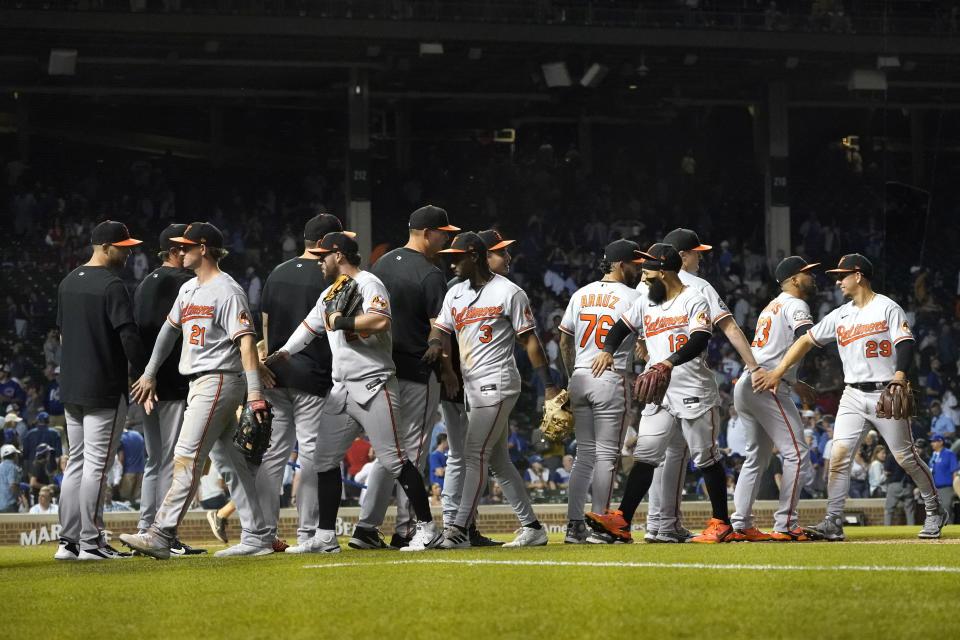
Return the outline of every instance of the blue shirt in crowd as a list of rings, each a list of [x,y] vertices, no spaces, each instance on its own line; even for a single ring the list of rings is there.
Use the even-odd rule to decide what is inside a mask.
[[[934,417],[931,421],[930,430],[932,433],[947,437],[947,434],[955,433],[956,427],[951,418],[946,413],[942,413],[939,415]]]
[[[143,436],[138,432],[128,429],[123,432],[121,439],[121,448],[123,452],[124,462],[123,473],[143,473],[145,468],[145,448]]]
[[[448,453],[436,449],[429,455],[430,477],[431,487],[433,483],[438,483],[442,489],[444,485],[444,477],[435,475],[436,470],[446,467],[447,463]]]
[[[941,487],[952,486],[954,473],[958,471],[958,460],[956,455],[951,450],[944,447],[939,451],[933,453],[929,462],[929,466],[933,474],[935,487]]]
[[[19,487],[20,479],[20,470],[11,459],[7,458],[0,462],[0,512],[6,512],[12,509],[17,503],[19,488],[15,491],[11,489],[11,484]]]
[[[29,467],[35,456],[35,452],[38,445],[42,443],[48,444],[52,450],[54,457],[58,457],[62,456],[62,442],[59,433],[45,424],[37,424],[33,429],[28,432],[23,441],[23,447],[24,459]]]

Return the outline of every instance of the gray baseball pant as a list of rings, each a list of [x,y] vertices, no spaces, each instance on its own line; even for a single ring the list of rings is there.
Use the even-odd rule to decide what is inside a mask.
[[[62,480],[59,513],[62,539],[79,544],[82,550],[91,550],[105,544],[103,514],[104,495],[107,488],[106,476],[116,457],[127,409],[127,399],[122,395],[116,408],[94,408],[71,404],[65,406],[68,438],[70,443],[70,457]]]
[[[889,482],[887,485],[887,492],[885,500],[884,521],[884,526],[891,526],[893,521],[893,515],[898,508],[904,510],[907,525],[911,526],[915,525],[915,506],[913,490],[913,485],[909,483],[905,486],[903,482]]]
[[[186,404],[185,400],[159,401],[151,414],[143,414],[143,433],[147,457],[141,489],[139,531],[146,531],[154,521],[158,507],[169,490],[172,481],[174,450],[180,431]]]
[[[443,400],[441,404],[441,411],[444,423],[446,427],[448,439],[447,465],[445,469],[444,484],[441,496],[444,526],[451,526],[455,521],[462,495],[464,471],[464,449],[468,424],[467,415],[464,404]]]
[[[655,470],[651,486],[648,492],[648,509],[646,527],[649,532],[672,531],[679,533],[682,526],[682,513],[681,506],[685,476],[690,457],[690,451],[681,429],[677,429],[672,432],[664,454],[664,460]]]

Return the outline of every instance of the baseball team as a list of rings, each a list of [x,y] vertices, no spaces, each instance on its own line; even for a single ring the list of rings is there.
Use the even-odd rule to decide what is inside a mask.
[[[428,204],[409,215],[409,240],[362,271],[358,242],[336,217],[322,213],[305,223],[303,254],[276,266],[263,287],[261,352],[248,300],[240,285],[218,266],[226,252],[221,231],[207,222],[168,226],[159,237],[160,266],[142,281],[131,299],[118,275],[137,241],[120,222],[104,221],[92,231],[93,257],[64,278],[58,290],[58,320],[63,346],[61,388],[71,452],[62,485],[58,560],[112,560],[140,554],[158,559],[204,552],[179,541],[178,531],[211,459],[222,472],[241,523],[241,540],[215,557],[341,552],[335,530],[342,489],[340,463],[355,437],[365,432],[377,454],[358,522],[347,544],[354,549],[433,549],[543,546],[549,539],[508,451],[508,419],[522,387],[514,349],[524,349],[549,401],[561,392],[550,371],[527,294],[509,279],[510,245],[497,231],[459,232],[443,209]],[[938,538],[948,519],[929,472],[913,445],[908,416],[890,416],[876,406],[890,385],[904,385],[915,343],[904,312],[893,300],[872,290],[873,266],[862,254],[847,254],[830,273],[848,301],[815,324],[807,303],[816,290],[812,264],[795,255],[780,261],[773,274],[782,291],[761,312],[751,344],[714,288],[697,274],[701,253],[710,250],[692,230],[680,228],[645,250],[625,238],[606,245],[601,265],[604,276],[573,293],[558,328],[578,446],[569,484],[566,544],[632,543],[633,518],[644,495],[649,499],[644,540],[651,543],[844,540],[843,515],[853,457],[863,432],[876,428],[919,489],[927,511],[919,538]],[[836,342],[846,384],[837,413],[825,520],[808,528],[797,521],[799,489],[809,458],[793,393],[812,403],[814,390],[796,378],[798,365],[808,351]],[[118,537],[133,553],[116,550],[106,539],[103,520],[105,480],[118,446],[129,400],[143,405],[147,454],[138,530]],[[729,513],[725,474],[717,446],[720,392],[703,356],[715,330],[724,334],[746,365],[733,390],[733,401],[746,426],[746,458]],[[503,544],[477,530],[477,508],[492,473],[520,523],[515,540]],[[633,459],[620,508],[612,509],[611,496],[633,404],[634,372],[645,364],[641,378],[662,385],[641,410]],[[442,523],[434,521],[424,482],[432,417],[440,410],[450,445],[442,497]],[[755,525],[752,507],[773,446],[783,455],[783,473],[774,529],[765,533]],[[280,484],[294,446],[300,467],[297,542],[290,546],[277,538]],[[699,535],[683,526],[680,497],[690,460],[702,473],[713,515]],[[263,424],[273,413],[269,445],[259,465],[234,444],[240,408]],[[356,311],[332,313],[327,302],[347,280],[359,295]],[[389,544],[379,530],[395,491],[397,524]],[[437,264],[446,259],[456,274],[449,284]]]

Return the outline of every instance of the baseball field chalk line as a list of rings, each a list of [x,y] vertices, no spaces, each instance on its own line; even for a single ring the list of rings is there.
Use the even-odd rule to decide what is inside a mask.
[[[318,569],[352,567],[379,567],[387,565],[432,564],[528,566],[547,567],[583,567],[630,568],[687,569],[767,571],[838,571],[948,573],[960,573],[960,567],[940,566],[871,566],[849,565],[825,566],[798,566],[763,564],[732,564],[686,563],[628,562],[552,561],[492,560],[424,559],[420,560],[350,563],[337,563],[305,565],[303,569]]]

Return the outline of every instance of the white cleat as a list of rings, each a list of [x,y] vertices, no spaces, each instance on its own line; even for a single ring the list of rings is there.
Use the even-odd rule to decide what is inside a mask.
[[[467,549],[472,547],[468,533],[463,531],[454,525],[445,528],[443,532],[443,539],[439,547],[445,549]]]
[[[331,530],[318,530],[313,537],[295,546],[287,547],[284,552],[290,554],[308,554],[341,553],[341,548],[336,538],[335,532]]]
[[[260,547],[240,543],[238,544],[218,551],[214,553],[214,557],[259,556],[269,555],[274,553],[272,546]]]
[[[66,561],[78,560],[78,558],[80,551],[77,543],[61,539],[59,543],[58,549],[54,556],[55,560]]]
[[[536,529],[524,525],[521,530],[519,535],[512,541],[502,546],[511,548],[520,547],[545,546],[548,542],[548,537],[546,531],[542,528]]]
[[[152,532],[148,531],[144,533],[130,534],[121,534],[118,539],[128,547],[135,551],[159,560],[165,560],[170,558],[170,546]]]
[[[439,529],[433,520],[426,522],[417,522],[415,534],[407,546],[400,549],[401,552],[413,552],[422,551],[439,547],[444,540],[443,532]]]

